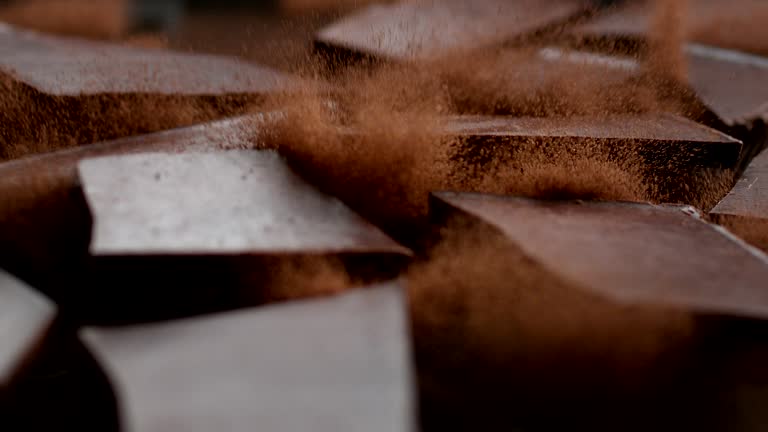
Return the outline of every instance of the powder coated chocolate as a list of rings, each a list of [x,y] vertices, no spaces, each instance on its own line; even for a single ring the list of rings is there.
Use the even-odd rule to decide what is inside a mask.
[[[759,155],[753,159],[743,175],[738,181],[733,190],[712,210],[711,214],[739,216],[760,219],[768,219],[768,151],[764,151]]]
[[[764,84],[768,79],[768,58],[723,48],[694,43],[685,45],[687,60],[688,82],[704,104],[728,126],[747,123],[751,120],[768,118],[768,89]],[[571,34],[585,41],[598,44],[599,48],[616,48],[634,52],[644,47],[651,30],[651,6],[644,2],[629,2],[625,5],[610,9],[592,20],[571,30]],[[697,3],[707,2],[691,2],[689,19],[696,20]]]
[[[0,71],[46,95],[53,96],[87,96],[103,94],[145,94],[187,96],[217,96],[229,94],[266,94],[288,89],[295,84],[294,79],[270,68],[244,62],[236,59],[210,55],[195,55],[158,50],[144,49],[72,38],[52,37],[3,25],[0,29]]]
[[[764,288],[768,276],[768,256],[749,246],[722,228],[703,221],[695,209],[685,206],[661,206],[639,203],[542,201],[523,198],[463,193],[435,193],[432,198],[432,211],[459,214],[496,229],[524,254],[564,281],[618,303],[666,306],[695,312],[763,319],[768,319],[768,291]]]

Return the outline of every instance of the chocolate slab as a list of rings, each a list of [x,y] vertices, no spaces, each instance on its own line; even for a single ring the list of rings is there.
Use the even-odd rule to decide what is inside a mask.
[[[464,116],[451,117],[446,123],[445,133],[458,136],[559,137],[568,137],[602,139],[619,139],[660,142],[683,142],[698,143],[702,146],[722,146],[733,156],[738,155],[739,141],[720,132],[678,116],[664,113],[650,113],[634,115],[621,115],[601,117],[574,117],[552,118],[522,117]]]
[[[79,174],[94,220],[93,238],[90,250],[93,255],[210,255],[308,252],[331,253],[347,252],[352,253],[379,252],[400,254],[408,252],[333,198],[323,195],[297,177],[276,152],[251,150],[212,153],[146,154],[89,159],[79,163]]]
[[[444,134],[461,138],[461,145],[457,153],[457,159],[478,167],[499,158],[513,156],[518,149],[525,149],[532,144],[557,154],[557,149],[578,153],[583,150],[586,154],[599,148],[599,153],[623,159],[638,156],[642,165],[642,172],[657,183],[659,199],[670,202],[700,202],[704,197],[699,194],[707,190],[697,183],[701,177],[729,175],[726,170],[735,168],[740,159],[741,142],[727,135],[682,117],[663,113],[642,114],[595,117],[531,118],[467,116],[451,118],[446,124]],[[526,154],[524,150],[518,158],[524,160]]]
[[[410,251],[399,245],[336,199],[322,193],[296,175],[275,151],[234,150],[221,152],[169,154],[152,153],[89,159],[80,162],[78,170],[83,192],[93,222],[85,275],[88,281],[69,302],[89,322],[132,322],[172,318],[252,306],[276,301],[329,294],[356,285],[396,277],[410,259]],[[111,286],[108,292],[100,286]]]
[[[108,372],[116,391],[122,430],[132,432],[157,432],[170,430],[205,431],[224,429],[235,432],[256,430],[283,431],[412,431],[415,426],[409,334],[404,293],[397,282],[357,290],[334,297],[148,325],[118,328],[86,328],[80,336]]]
[[[576,25],[574,31],[583,41],[603,43],[605,48],[610,47],[617,49],[636,49],[645,45],[647,36],[651,33],[654,19],[664,18],[668,22],[672,19],[678,30],[682,29],[686,40],[764,55],[768,50],[768,45],[756,27],[760,25],[767,11],[763,2],[759,0],[737,0],[726,2],[719,0],[691,0],[681,3],[668,3],[663,12],[667,14],[680,14],[679,18],[670,15],[654,16],[656,7],[665,3],[651,0],[634,0],[617,2],[599,12],[589,21]]]
[[[4,271],[0,270],[0,394],[13,382],[17,375],[31,356],[41,345],[56,316],[56,307],[47,299]]]
[[[720,227],[703,221],[693,207],[659,206],[637,203],[540,201],[522,198],[445,192],[434,194],[432,202],[434,212],[460,214],[497,230],[516,248],[547,271],[569,284],[620,304],[654,305],[681,309],[696,313],[735,316],[764,320],[768,318],[768,293],[765,289],[765,281],[768,276],[768,257]]]
[[[195,55],[160,50],[144,49],[72,38],[52,37],[3,25],[0,29],[0,70],[43,94],[54,96],[81,96],[103,94],[143,94],[188,95],[265,94],[287,89],[295,83],[290,77],[272,69],[231,58],[208,55]]]
[[[753,55],[730,50],[695,44],[689,44],[686,48],[689,64],[689,83],[705,105],[729,125],[737,123],[743,124],[756,119],[764,121],[768,120],[768,90],[764,84],[768,78],[768,58]]]
[[[460,0],[449,0],[440,2],[401,2],[391,5],[373,5],[342,19],[319,32],[316,37],[316,44],[325,50],[338,51],[388,60],[411,60],[437,57],[456,51],[479,48],[521,38],[568,21],[582,14],[590,6],[589,2],[580,0],[558,0],[543,2],[532,0],[517,0],[513,1],[485,0],[468,2]]]
[[[729,126],[763,117],[768,114],[768,92],[763,84],[768,78],[768,59],[755,55],[718,47],[694,43],[685,46],[688,64],[688,80],[690,85],[708,108]],[[626,5],[610,9],[593,20],[572,29],[572,33],[589,44],[597,44],[602,48],[613,48],[626,53],[634,53],[643,48],[650,31],[651,7],[644,2],[627,2]],[[698,1],[691,4],[687,9],[686,19],[695,21],[700,14],[699,9],[710,2]]]
[[[27,155],[196,124],[255,111],[262,107],[269,95],[290,91],[298,85],[298,79],[269,68],[226,57],[190,54],[154,49],[140,49],[127,46],[69,38],[57,38],[3,26],[0,30],[0,84],[3,90],[0,99],[0,122],[7,126],[0,130],[0,160],[12,159]]]
[[[754,158],[732,190],[710,213],[715,220],[727,226],[739,236],[764,249],[768,250],[768,185],[766,181],[768,177],[768,151],[764,150],[761,154]]]
[[[199,151],[233,148],[251,148],[260,145],[259,127],[271,116],[267,114],[230,119],[184,128],[101,143],[18,159],[0,164],[0,255],[3,265],[37,286],[54,287],[60,285],[64,273],[68,273],[86,252],[89,240],[90,218],[78,184],[77,165],[80,160],[101,156],[159,151],[166,152]]]

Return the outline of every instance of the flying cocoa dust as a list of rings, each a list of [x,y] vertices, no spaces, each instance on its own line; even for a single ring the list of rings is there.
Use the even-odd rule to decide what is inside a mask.
[[[648,62],[650,67],[657,75],[681,82],[686,82],[687,78],[686,56],[684,54],[684,48],[688,11],[688,0],[654,0],[649,40],[649,49]]]
[[[676,374],[692,334],[693,322],[686,313],[662,308],[619,306],[562,281],[523,254],[491,228],[454,219],[441,230],[442,242],[409,272],[409,293],[417,362],[427,397],[439,401],[442,415],[466,417],[471,425],[506,426],[532,420],[538,428],[549,421],[567,423],[568,417],[590,417],[622,423],[620,410],[632,406],[628,398],[656,395],[651,404],[640,404],[646,413],[656,410],[651,405],[663,404],[660,389],[669,384],[665,379]],[[558,416],[550,416],[553,405],[557,407]]]
[[[443,133],[447,116],[467,114],[531,116],[552,118],[582,116],[601,118],[614,115],[680,110],[680,101],[670,97],[668,81],[685,79],[685,64],[676,25],[686,10],[683,1],[670,6],[658,4],[656,41],[639,75],[628,74],[626,68],[553,62],[542,66],[539,47],[493,49],[477,53],[458,53],[435,61],[377,65],[372,69],[333,64],[328,88],[309,87],[299,95],[283,96],[286,117],[272,129],[272,141],[300,173],[406,243],[416,247],[425,246],[418,240],[430,232],[427,220],[429,191],[454,190],[513,194],[546,199],[577,199],[654,201],[660,198],[654,179],[645,173],[635,148],[609,154],[589,144],[575,151],[542,151],[540,147],[557,148],[558,138],[523,146],[511,158],[500,157],[479,165],[460,157],[466,141]],[[456,411],[473,417],[472,425],[488,414],[488,406],[498,403],[496,413],[506,418],[512,405],[516,413],[541,419],[556,400],[575,411],[591,407],[574,401],[594,400],[621,405],[620,395],[649,393],[649,400],[661,401],[658,378],[677,374],[679,356],[690,340],[693,324],[687,313],[656,308],[630,308],[611,303],[560,281],[501,239],[486,232],[476,235],[474,227],[458,226],[456,235],[444,232],[438,243],[407,273],[420,385],[430,401],[440,405],[440,417]],[[733,174],[693,173],[689,187],[702,197],[698,205],[712,205],[729,189]],[[314,65],[308,68],[310,77],[328,78]],[[510,387],[521,397],[509,396]],[[605,417],[605,408],[593,415]]]

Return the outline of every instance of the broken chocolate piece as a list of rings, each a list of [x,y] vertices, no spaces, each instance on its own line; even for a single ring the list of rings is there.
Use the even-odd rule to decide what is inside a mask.
[[[503,1],[495,0],[465,1],[459,0],[450,0],[439,2],[402,2],[392,5],[372,5],[343,19],[320,31],[316,38],[316,45],[328,51],[338,51],[388,60],[410,60],[434,58],[457,51],[480,48],[514,40],[529,36],[544,29],[554,27],[578,16],[588,9],[590,2],[579,0],[559,0],[544,2],[528,0]]]
[[[738,162],[742,145],[740,141],[715,130],[681,117],[663,113],[642,114],[595,117],[529,118],[478,116],[463,116],[451,118],[446,124],[443,133],[450,137],[459,137],[462,143],[458,153],[459,158],[473,165],[489,163],[500,158],[508,158],[517,150],[533,144],[541,148],[560,149],[578,154],[580,150],[600,148],[600,153],[614,155],[620,159],[636,155],[640,157],[644,173],[655,180],[661,199],[676,202],[699,202],[701,190],[695,186],[702,174],[713,175],[728,175],[726,170],[734,168]]]
[[[0,31],[0,70],[45,95],[78,97],[101,94],[143,94],[212,96],[230,94],[265,94],[287,89],[296,83],[292,78],[272,69],[231,58],[208,55],[197,55],[131,47],[72,38],[54,37],[4,26]]]
[[[768,53],[768,44],[753,27],[760,25],[768,11],[761,0],[737,0],[726,2],[719,0],[688,0],[684,2],[663,2],[651,0],[618,1],[598,12],[589,20],[573,27],[572,31],[576,41],[627,52],[636,51],[645,47],[648,38],[654,35],[652,26],[657,25],[659,29],[656,35],[660,37],[672,30],[670,26],[676,26],[675,30],[688,41],[754,53],[761,55]]]
[[[111,141],[18,159],[0,164],[0,262],[3,266],[52,296],[57,297],[53,291],[66,287],[68,292],[74,274],[78,274],[88,250],[90,221],[86,204],[79,189],[76,164],[82,159],[111,155],[150,152],[211,151],[216,150],[258,147],[261,143],[260,128],[274,115],[267,113],[218,121],[190,127]]]
[[[262,104],[266,96],[294,89],[299,80],[269,68],[225,57],[179,53],[67,38],[55,38],[12,28],[0,28],[0,106],[0,120],[5,126],[0,132],[0,160],[17,158],[28,154],[53,151],[58,149],[210,121],[219,118],[242,114]]]
[[[0,269],[0,395],[11,384],[30,357],[41,345],[56,316],[56,307],[48,300],[15,278]]]
[[[689,63],[689,83],[708,108],[721,118],[727,125],[743,124],[756,119],[768,120],[768,91],[764,84],[768,78],[768,58],[702,45],[690,44],[686,47]]]
[[[710,213],[714,220],[726,226],[738,235],[753,244],[768,251],[768,184],[768,151],[764,150],[761,154],[754,158],[733,189]]]
[[[271,301],[330,293],[356,283],[396,276],[408,260],[410,253],[349,209],[339,200],[321,193],[295,175],[281,157],[273,151],[236,151],[172,154],[144,154],[88,159],[80,162],[78,169],[84,194],[93,218],[91,245],[93,289],[74,306],[89,304],[89,309],[107,319],[118,319],[122,312],[129,321],[179,316],[243,307]],[[101,284],[122,287],[108,293],[95,287]],[[116,274],[124,275],[114,282]]]
[[[718,47],[693,43],[685,45],[684,52],[687,57],[688,83],[709,110],[713,113],[729,127],[736,125],[746,125],[753,120],[760,119],[764,121],[768,111],[768,92],[763,84],[768,78],[768,59],[755,55]],[[649,36],[651,16],[650,6],[643,2],[630,2],[625,5],[611,10],[588,23],[575,27],[571,33],[589,46],[632,54],[644,49]],[[712,6],[711,2],[699,1],[691,5],[689,19],[695,22],[706,6]],[[739,133],[739,138],[746,138]]]
[[[159,432],[171,429],[190,431],[209,431],[224,428],[230,431],[268,430],[273,431],[412,431],[415,425],[409,334],[404,293],[398,283],[388,283],[333,297],[149,325],[119,328],[87,328],[80,335],[105,368],[115,386],[123,431]]]
[[[689,310],[697,313],[768,319],[768,294],[764,282],[768,276],[768,257],[719,227],[703,221],[694,208],[683,206],[660,206],[638,203],[541,201],[523,198],[448,192],[435,194],[432,199],[433,211],[439,214],[460,214],[497,230],[526,256],[563,281],[619,304],[654,305]]]
[[[231,151],[218,153],[146,154],[89,159],[79,163],[79,172],[85,194],[94,218],[93,238],[90,250],[93,255],[172,254],[242,254],[308,252],[331,253],[389,252],[398,254],[407,252],[335,199],[321,194],[294,174],[277,153],[270,151]]]

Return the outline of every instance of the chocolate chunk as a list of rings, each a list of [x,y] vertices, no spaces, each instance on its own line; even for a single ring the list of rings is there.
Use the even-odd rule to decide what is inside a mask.
[[[176,429],[188,431],[207,431],[224,428],[230,431],[248,431],[266,429],[273,431],[412,431],[415,426],[409,334],[404,293],[397,282],[357,290],[334,297],[148,325],[117,328],[89,328],[82,331],[81,337],[106,369],[115,386],[123,430],[149,432]]]
[[[563,23],[583,13],[589,6],[589,2],[578,0],[560,0],[544,2],[529,0],[501,1],[497,0],[485,0],[469,2],[458,0],[449,0],[440,2],[400,2],[393,5],[373,5],[351,15],[320,31],[316,37],[316,44],[326,50],[343,52],[389,60],[402,60],[425,59],[437,57],[457,51],[480,48],[529,36],[537,32]]]
[[[440,193],[433,196],[433,211],[461,214],[497,230],[527,257],[561,279],[582,289],[619,304],[657,305],[689,310],[695,313],[727,315],[760,319],[768,319],[768,293],[764,288],[764,281],[768,275],[768,257],[752,248],[721,228],[703,221],[695,209],[685,206],[659,206],[636,203],[539,201],[531,199],[475,194]]]
[[[768,251],[768,187],[766,183],[768,179],[768,151],[764,151],[754,158],[731,192],[709,213],[715,220],[729,228],[734,232],[751,243]]]
[[[94,280],[122,287],[108,293],[96,288],[78,304],[90,303],[94,312],[109,318],[108,314],[97,311],[118,309],[129,317],[135,314],[145,319],[182,315],[248,306],[269,301],[329,293],[347,287],[359,279],[364,281],[395,276],[411,254],[334,198],[321,193],[295,175],[279,155],[272,151],[247,150],[208,153],[144,154],[88,159],[80,162],[78,170],[93,221],[90,253],[94,260],[91,270]]]

